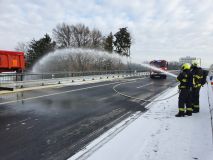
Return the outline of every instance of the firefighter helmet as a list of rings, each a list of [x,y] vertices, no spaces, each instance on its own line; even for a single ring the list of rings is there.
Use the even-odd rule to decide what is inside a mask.
[[[181,69],[184,70],[190,70],[191,66],[189,63],[186,63],[182,65]]]
[[[199,62],[197,60],[193,60],[192,63],[192,67],[199,67]]]

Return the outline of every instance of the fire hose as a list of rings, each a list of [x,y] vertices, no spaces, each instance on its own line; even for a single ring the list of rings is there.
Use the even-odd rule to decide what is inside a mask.
[[[120,95],[128,98],[137,100],[145,102],[155,102],[167,100],[177,95],[179,92],[177,92],[174,94],[168,97],[161,99],[152,100],[150,99],[146,100],[148,99],[143,99],[136,97],[128,95],[124,93],[120,92],[117,90],[116,91],[116,87],[120,86],[122,84],[131,83],[132,81],[131,82],[127,82],[116,84],[117,85],[113,86],[113,90],[118,94]],[[135,82],[134,80],[133,82]]]

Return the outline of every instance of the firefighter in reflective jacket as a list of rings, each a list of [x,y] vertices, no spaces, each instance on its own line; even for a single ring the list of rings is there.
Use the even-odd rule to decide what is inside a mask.
[[[191,69],[191,73],[193,77],[193,86],[191,92],[191,97],[192,105],[193,113],[198,113],[200,109],[199,108],[199,95],[200,89],[202,85],[203,76],[203,72],[202,68],[200,68],[198,63],[197,61],[193,61],[192,64]]]
[[[186,63],[182,65],[181,70],[182,70],[178,76],[176,80],[180,82],[179,88],[180,92],[179,93],[179,99],[178,104],[179,110],[178,114],[174,115],[177,117],[184,117],[184,115],[192,116],[192,109],[190,97],[190,90],[192,86],[192,76],[190,70],[190,64]],[[185,108],[186,106],[186,110]]]

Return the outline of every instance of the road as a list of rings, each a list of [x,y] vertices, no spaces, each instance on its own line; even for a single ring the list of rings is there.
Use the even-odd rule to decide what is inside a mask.
[[[129,78],[125,80],[120,80],[73,86],[65,86],[39,90],[29,91],[14,94],[0,95],[0,159],[9,160],[62,160],[66,159],[71,156],[87,144],[110,128],[136,111],[145,111],[144,107],[147,103],[130,99],[117,94],[112,89],[115,85],[127,80],[132,82],[130,82],[119,85],[116,89],[126,94],[144,99],[149,99],[168,88],[175,85],[175,78],[168,78],[165,80],[144,78],[138,79]]]

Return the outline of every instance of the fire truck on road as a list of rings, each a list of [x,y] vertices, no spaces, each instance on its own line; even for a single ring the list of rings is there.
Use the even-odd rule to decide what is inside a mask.
[[[168,69],[168,62],[165,60],[154,60],[150,62],[150,66],[152,67],[150,71],[150,78],[155,78],[157,77],[165,79],[167,78],[167,75],[163,72],[161,71],[167,71]]]

